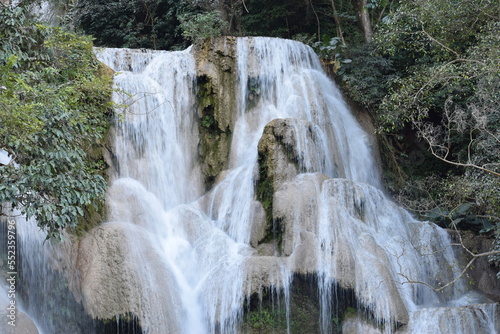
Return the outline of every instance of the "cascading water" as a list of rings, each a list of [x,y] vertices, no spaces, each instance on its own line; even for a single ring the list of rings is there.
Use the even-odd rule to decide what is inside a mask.
[[[340,175],[363,181],[377,183],[365,136],[348,111],[334,86],[320,71],[319,62],[312,52],[298,43],[285,43],[279,40],[255,39],[253,59],[246,58],[249,40],[241,39],[238,44],[238,62],[240,93],[239,112],[236,120],[230,159],[230,170],[225,179],[216,186],[211,195],[213,199],[208,212],[210,219],[198,211],[199,226],[190,226],[203,231],[191,231],[182,226],[182,212],[196,208],[175,208],[183,203],[188,203],[201,194],[199,171],[194,164],[197,140],[193,115],[193,98],[194,60],[189,51],[173,53],[145,53],[128,50],[104,50],[97,55],[115,70],[134,70],[120,73],[114,81],[121,91],[115,97],[116,103],[128,105],[123,121],[117,124],[115,147],[118,174],[110,192],[111,219],[115,221],[131,221],[132,215],[124,215],[120,198],[115,198],[114,194],[134,193],[147,209],[142,211],[149,230],[154,232],[156,241],[168,264],[167,268],[174,274],[186,312],[195,313],[186,319],[189,326],[184,328],[185,332],[198,334],[205,325],[210,331],[233,332],[241,316],[241,308],[244,298],[244,254],[251,254],[249,243],[254,197],[254,171],[257,160],[257,146],[264,126],[274,118],[289,117],[307,120],[316,124],[315,130],[324,151],[334,152],[339,156],[335,160],[327,156],[320,158],[319,166],[311,166],[311,155],[318,153],[305,150],[302,159],[307,170],[324,172],[333,176]],[[246,107],[247,84],[251,77],[262,93],[259,104],[250,110]],[[351,168],[356,159],[369,168]],[[347,131],[351,131],[356,140],[347,141]],[[361,151],[359,155],[352,155],[357,145]],[[262,68],[255,68],[250,62],[263,64]],[[322,94],[310,94],[315,88]],[[189,327],[198,323],[201,327]],[[326,93],[330,87],[333,94]],[[120,191],[112,191],[119,186]]]
[[[118,173],[113,187],[121,187],[119,192],[110,191],[111,216],[116,221],[137,221],[114,196],[129,191],[147,208],[139,219],[153,235],[159,251],[167,263],[165,269],[173,273],[184,315],[179,326],[184,333],[235,333],[241,320],[243,300],[253,291],[260,291],[247,277],[252,268],[255,251],[249,245],[254,217],[255,186],[259,143],[264,127],[274,119],[290,119],[301,171],[308,173],[297,176],[293,182],[284,184],[274,197],[276,214],[289,223],[285,228],[284,255],[273,260],[279,268],[267,273],[267,282],[283,290],[286,304],[290,294],[289,288],[295,271],[317,274],[321,308],[321,332],[332,332],[332,302],[337,284],[354,290],[359,306],[367,309],[387,333],[393,332],[398,323],[407,323],[409,314],[412,328],[418,328],[424,316],[410,316],[424,306],[440,305],[447,300],[421,285],[400,285],[406,279],[427,282],[436,281],[444,263],[453,263],[454,259],[446,233],[433,225],[414,221],[408,214],[390,203],[378,189],[380,183],[366,135],[350,113],[338,90],[322,71],[318,60],[310,48],[296,42],[266,38],[242,38],[237,40],[237,63],[238,101],[229,159],[229,169],[204,200],[193,202],[202,192],[200,171],[196,164],[197,135],[194,114],[194,94],[195,62],[189,50],[178,53],[158,53],[107,49],[99,57],[115,70],[126,71],[117,76],[116,85],[124,91],[126,99],[116,98],[117,103],[128,105],[124,121],[118,123],[115,146]],[[313,233],[309,249],[302,250],[304,233]],[[313,265],[304,269],[303,256],[312,259]],[[445,248],[439,256],[421,254]],[[463,285],[458,286],[448,299],[456,297]],[[336,179],[330,179],[310,173],[320,173]],[[441,279],[451,279],[450,273],[445,273]],[[312,226],[304,226],[305,221],[312,222]]]
[[[298,42],[268,38],[240,38],[236,40],[234,73],[237,87],[221,87],[235,91],[236,105],[228,166],[208,193],[204,193],[203,176],[199,161],[199,133],[196,96],[197,72],[193,49],[177,52],[106,49],[95,50],[99,59],[116,71],[114,100],[118,106],[118,115],[112,131],[113,148],[110,153],[113,171],[107,197],[109,212],[108,222],[96,228],[79,242],[75,256],[80,275],[70,284],[90,316],[108,319],[129,314],[137,316],[144,333],[234,333],[243,332],[244,306],[254,294],[262,296],[265,288],[277,290],[277,307],[282,307],[286,324],[281,332],[293,332],[292,287],[297,275],[314,275],[319,299],[318,331],[324,333],[339,331],[332,320],[340,315],[336,303],[341,290],[353,294],[358,312],[355,332],[364,334],[366,328],[377,333],[495,333],[496,304],[461,307],[482,301],[464,293],[466,285],[459,280],[451,292],[444,294],[435,293],[422,284],[401,284],[409,280],[438,284],[451,280],[456,275],[455,260],[446,232],[432,224],[415,221],[409,214],[388,200],[380,190],[380,183],[367,136],[350,113],[338,90],[322,71],[319,61],[311,49]],[[272,193],[264,213],[263,205],[257,202],[256,184],[272,184]],[[27,264],[44,269],[53,260],[24,258]],[[49,258],[58,252],[45,245],[45,250],[24,250]],[[258,229],[281,234],[270,241],[264,236],[256,237]],[[260,171],[276,163],[270,182]],[[38,319],[42,316],[34,310],[29,314]],[[261,245],[272,249],[261,254]],[[281,161],[272,157],[282,151]],[[42,243],[25,237],[27,243]],[[269,220],[279,228],[269,227]]]
[[[117,122],[115,148],[117,167],[117,175],[110,191],[111,220],[133,222],[132,210],[126,207],[130,203],[122,201],[123,196],[134,196],[142,207],[140,221],[151,234],[151,238],[165,261],[165,269],[171,273],[182,305],[182,321],[178,326],[183,333],[201,333],[209,331],[233,332],[240,314],[243,300],[242,253],[248,247],[234,240],[217,228],[217,222],[211,220],[194,205],[187,205],[201,195],[201,173],[195,162],[198,139],[194,117],[194,93],[195,63],[190,51],[181,52],[148,54],[152,59],[139,73],[123,72],[114,81],[121,90],[114,99],[120,104],[126,104],[125,120]],[[138,59],[136,50],[113,51],[109,49],[98,55],[103,60],[107,54],[124,52],[130,55],[121,59]],[[108,62],[116,70],[139,68],[126,61],[118,66]],[[145,329],[160,328],[162,324],[142,323]],[[187,214],[194,215],[195,221],[188,222]]]
[[[2,252],[7,249],[7,225],[17,226],[14,230],[16,234],[16,255],[15,268],[11,267],[2,274],[16,277],[15,286],[9,290],[9,301],[15,301],[16,311],[15,322],[16,326],[8,326],[2,327],[5,323],[0,324],[0,333],[18,333],[16,327],[27,333],[38,333],[42,334],[59,333],[66,331],[74,333],[95,333],[98,327],[102,325],[86,315],[81,304],[81,295],[78,291],[78,276],[72,276],[76,272],[73,261],[69,260],[72,254],[70,242],[68,241],[53,245],[45,240],[47,235],[36,226],[36,221],[32,220],[27,221],[16,211],[11,211],[3,206],[3,212],[9,212],[13,215],[6,220],[1,218],[0,247]],[[7,268],[5,261],[2,270]]]

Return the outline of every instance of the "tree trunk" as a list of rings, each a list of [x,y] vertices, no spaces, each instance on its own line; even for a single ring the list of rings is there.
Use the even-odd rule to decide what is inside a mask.
[[[308,4],[311,8],[316,18],[317,24],[317,35],[318,41],[321,41],[321,37],[320,22],[318,15],[314,7],[312,0],[310,0]]]
[[[365,7],[368,1],[364,0],[352,0],[355,7],[358,19],[358,21],[363,32],[364,37],[366,42],[371,42],[373,33],[372,32],[370,17],[368,11]]]
[[[337,11],[335,5],[334,0],[331,0],[331,4],[333,13],[334,20],[337,27],[337,34],[338,36],[341,40],[342,45],[345,45],[345,41],[343,35],[343,34],[340,23],[340,19]]]

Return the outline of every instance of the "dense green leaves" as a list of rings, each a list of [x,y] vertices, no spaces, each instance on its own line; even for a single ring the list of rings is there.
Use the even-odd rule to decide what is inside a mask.
[[[83,217],[87,206],[99,203],[103,198],[107,183],[101,175],[106,163],[100,159],[90,159],[87,154],[97,146],[107,130],[109,115],[109,101],[111,90],[111,78],[105,75],[102,67],[94,57],[90,38],[78,36],[58,28],[44,27],[25,17],[17,19],[18,30],[11,30],[0,43],[10,43],[18,31],[33,32],[40,37],[36,44],[39,49],[35,51],[29,46],[19,45],[0,66],[0,147],[12,156],[15,162],[0,167],[0,203],[8,203],[29,218],[34,217],[41,228],[46,229],[49,238],[59,238],[62,229],[77,225],[79,219]],[[1,7],[2,15],[11,16],[18,8]],[[17,57],[26,53],[29,57]]]
[[[177,14],[183,10],[185,6],[182,1],[168,0],[128,0],[124,1],[92,0],[79,0],[75,9],[75,17],[76,25],[95,38],[95,42],[97,46],[163,49],[185,47],[185,42],[181,35]]]
[[[5,65],[13,55],[20,62],[26,63],[30,61],[30,67],[37,65],[40,58],[45,59],[44,55],[39,52],[43,46],[43,40],[44,36],[42,31],[38,28],[36,24],[28,14],[27,10],[23,7],[10,8],[4,5],[0,4],[0,39],[2,47],[0,50],[0,64]],[[19,63],[15,62],[10,64],[16,68]]]
[[[220,36],[227,26],[227,22],[223,21],[221,17],[221,11],[214,10],[209,12],[196,14],[184,14],[179,16],[180,26],[183,32],[183,36],[192,41],[202,40],[207,38]]]
[[[391,59],[393,66],[400,74],[399,79],[393,82],[388,95],[384,97],[378,113],[381,126],[389,130],[393,130],[405,123],[410,122],[412,118],[423,119],[429,116],[429,112],[443,110],[445,101],[451,99],[459,106],[464,106],[474,97],[477,81],[485,71],[491,71],[493,64],[486,64],[483,52],[473,52],[492,28],[490,23],[500,16],[497,2],[488,0],[480,1],[433,1],[411,2],[401,6],[396,12],[387,17],[375,37],[379,52]]]
[[[344,55],[353,61],[350,63],[344,63],[338,72],[341,83],[344,90],[348,95],[351,98],[373,112],[377,111],[382,100],[387,94],[393,82],[397,80],[399,76],[393,65],[393,60],[387,57],[383,57],[377,53],[372,44],[363,44],[365,45],[354,47],[348,47]]]
[[[122,1],[86,0],[78,0],[74,9],[75,25],[94,37],[97,46],[162,49],[177,49],[187,46],[187,41],[223,34],[251,36],[267,36],[291,38],[298,34],[307,34],[326,44],[334,37],[338,37],[351,43],[361,41],[363,37],[360,29],[357,25],[357,9],[353,5],[354,1],[325,0],[317,1],[307,1],[295,0],[291,1],[235,0],[222,1],[202,0],[126,0]],[[375,14],[375,23],[381,15],[394,1],[368,1],[365,10]]]

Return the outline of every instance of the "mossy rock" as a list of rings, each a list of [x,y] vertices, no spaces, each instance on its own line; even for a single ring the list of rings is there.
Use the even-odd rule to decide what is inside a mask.
[[[217,177],[223,170],[227,169],[233,128],[237,113],[236,90],[237,83],[236,72],[236,38],[213,38],[194,46],[194,54],[197,65],[197,98],[199,141],[199,156],[206,190],[210,190],[214,184]]]

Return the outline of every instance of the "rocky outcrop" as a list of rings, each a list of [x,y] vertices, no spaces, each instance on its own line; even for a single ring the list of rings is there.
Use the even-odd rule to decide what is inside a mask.
[[[294,273],[307,274],[315,274],[320,270],[331,276],[342,289],[354,289],[361,303],[372,304],[373,311],[379,319],[390,315],[392,321],[403,324],[408,322],[408,314],[390,271],[386,269],[391,266],[386,254],[370,231],[375,225],[367,218],[373,213],[368,211],[370,207],[384,207],[383,198],[377,198],[371,187],[343,179],[331,179],[321,174],[300,174],[290,181],[283,184],[275,193],[273,199],[273,219],[280,222],[282,230],[281,247],[283,256],[289,256]],[[368,294],[367,284],[378,284],[378,291],[384,291],[384,300],[371,299]],[[368,261],[369,254],[376,254],[376,261]]]
[[[299,157],[296,151],[296,135],[293,127],[294,123],[299,123],[295,120],[285,119],[275,119],[266,125],[258,145],[259,163],[259,180],[257,184],[257,188],[262,187],[270,188],[270,191],[277,189],[283,182],[291,179],[299,173]],[[258,190],[258,195],[264,200],[262,192]]]
[[[126,223],[107,223],[93,230],[82,239],[79,246],[78,267],[82,273],[81,282],[81,287],[85,309],[92,317],[104,319],[111,319],[117,315],[130,314],[136,315],[141,321],[142,328],[150,333],[179,333],[178,322],[174,320],[182,317],[180,303],[176,298],[177,294],[171,291],[176,288],[175,281],[165,266],[164,262],[153,247],[149,236],[144,230],[132,224]],[[152,327],[151,324],[158,323],[157,319],[149,321],[152,314],[160,314],[165,318],[162,322],[166,327],[160,328]]]
[[[271,287],[275,289],[280,289],[284,287],[284,282],[279,279],[283,276],[281,271],[285,263],[286,258],[275,256],[253,256],[245,260],[245,271],[246,275],[245,286],[245,291],[249,297],[254,294],[261,294],[263,289]]]
[[[384,198],[370,187],[343,179],[332,179],[320,173],[310,173],[321,171],[323,159],[313,153],[322,151],[317,147],[314,128],[310,122],[293,119],[275,119],[266,125],[258,146],[259,179],[256,184],[256,195],[266,213],[266,221],[258,220],[253,221],[252,231],[260,231],[252,235],[252,246],[257,248],[257,254],[274,255],[286,260],[290,269],[294,274],[315,276],[320,268],[336,281],[341,289],[357,289],[364,278],[362,272],[372,270],[371,275],[381,281],[379,289],[384,290],[390,303],[378,305],[372,310],[378,318],[391,317],[385,321],[403,324],[408,323],[408,314],[390,273],[387,269],[390,265],[386,254],[368,230],[372,222],[365,218],[373,212],[365,212],[367,199],[375,195],[376,201],[384,202]],[[269,285],[269,278],[259,272],[277,266],[279,262],[268,255],[252,261],[248,283],[252,287],[249,291],[254,291],[259,284],[266,286],[281,286],[280,282]],[[364,268],[360,253],[376,254],[379,260]],[[324,239],[327,235],[332,236],[332,240]],[[359,240],[351,240],[354,234]],[[378,301],[367,301],[367,305]],[[361,296],[364,291],[356,291]],[[325,204],[329,208],[325,212]]]
[[[295,119],[275,119],[266,125],[258,145],[258,153],[259,175],[256,185],[256,194],[257,198],[262,204],[266,214],[266,226],[252,227],[260,231],[264,229],[268,231],[257,243],[261,243],[264,239],[272,234],[278,233],[279,226],[273,225],[277,221],[272,219],[273,211],[273,193],[285,182],[291,180],[299,173],[315,171],[313,166],[320,165],[308,152],[319,152],[315,144],[313,127],[311,123],[307,121]],[[303,137],[298,135],[299,132],[307,134]],[[252,239],[255,239],[255,235],[252,235]],[[316,160],[320,159],[316,156]]]
[[[256,249],[268,235],[268,227],[266,223],[266,214],[261,202],[255,201],[253,205],[253,215],[252,213],[253,220],[251,234],[250,245]],[[264,248],[261,248],[261,255],[266,254],[266,252]],[[267,254],[268,255],[274,255],[272,254]]]
[[[200,140],[199,145],[199,151],[201,166],[207,189],[211,188],[220,172],[228,167],[229,153],[237,108],[236,75],[236,38],[214,38],[209,42],[195,45],[193,51],[194,56],[197,61],[198,101],[199,133]]]

